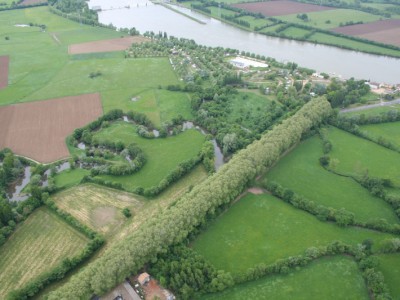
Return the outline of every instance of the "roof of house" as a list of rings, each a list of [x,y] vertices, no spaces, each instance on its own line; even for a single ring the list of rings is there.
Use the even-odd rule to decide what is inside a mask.
[[[150,276],[147,272],[143,272],[145,273],[140,274],[138,278],[139,283],[141,283],[141,284],[147,281],[147,279],[148,281]]]

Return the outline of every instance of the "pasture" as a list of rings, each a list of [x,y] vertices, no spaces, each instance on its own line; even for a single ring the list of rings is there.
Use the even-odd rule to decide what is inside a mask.
[[[195,251],[202,255],[218,269],[222,269],[237,274],[245,271],[249,268],[261,263],[270,264],[277,260],[304,253],[307,248],[314,246],[323,246],[337,240],[350,244],[360,243],[367,238],[372,239],[377,246],[381,240],[387,238],[389,235],[359,228],[342,228],[332,223],[321,222],[317,218],[282,201],[268,194],[260,195],[249,194],[241,199],[209,225],[208,229],[199,235],[192,245]]]
[[[288,36],[296,38],[301,38],[305,36],[305,35],[311,33],[309,32],[311,31],[300,28],[299,28],[292,26],[283,31],[283,33],[287,36]]]
[[[170,173],[180,163],[186,160],[196,157],[200,151],[205,138],[198,130],[188,130],[177,135],[165,138],[147,139],[140,137],[136,132],[136,126],[123,122],[118,122],[113,124],[109,127],[98,132],[94,135],[94,139],[98,141],[111,141],[116,142],[120,141],[125,142],[135,143],[144,151],[147,161],[140,171],[131,175],[121,176],[103,175],[99,176],[100,178],[122,184],[124,188],[131,191],[137,187],[149,188],[156,185]]]
[[[4,299],[6,294],[12,290],[20,287],[38,275],[42,273],[50,270],[64,259],[72,257],[80,252],[84,247],[88,241],[86,237],[79,233],[54,214],[45,208],[38,209],[21,224],[11,236],[5,245],[0,248],[0,279],[1,285],[0,294],[0,298]]]
[[[70,187],[74,185],[79,184],[83,177],[87,175],[90,175],[90,171],[85,169],[80,168],[76,168],[74,169],[69,169],[65,170],[60,173],[56,174],[54,178],[56,187],[61,188]]]
[[[69,157],[69,152],[65,142],[66,137],[71,134],[75,128],[81,127],[96,119],[102,115],[102,108],[99,94],[88,94],[41,101],[5,106],[0,107],[0,143],[0,148],[8,147],[15,153],[35,160],[42,163],[48,163],[65,158]]]
[[[392,104],[389,106],[383,106],[371,108],[363,110],[349,112],[341,113],[347,117],[359,115],[365,114],[363,115],[367,116],[373,116],[378,115],[381,113],[385,113],[391,110],[393,110],[400,111],[400,104]]]
[[[378,255],[379,265],[377,269],[383,273],[385,280],[390,292],[394,299],[399,299],[400,297],[400,253],[394,253],[390,254],[382,254]]]
[[[355,176],[362,177],[367,173],[370,177],[374,177],[386,179],[390,179],[396,187],[400,187],[400,171],[398,167],[400,160],[400,154],[369,141],[333,127],[332,127],[327,131],[328,137],[333,146],[332,151],[330,154],[331,158],[337,160],[335,170],[340,173]]]
[[[276,166],[269,171],[265,176],[268,181],[274,181],[300,195],[319,204],[337,209],[344,208],[354,214],[356,220],[364,222],[373,219],[385,218],[389,223],[396,223],[399,221],[390,205],[389,205],[381,199],[373,196],[364,188],[350,178],[336,175],[324,169],[319,162],[319,157],[323,156],[322,146],[322,142],[319,137],[315,136],[303,142],[290,153],[281,159]]]
[[[335,256],[336,257],[322,258],[313,262],[307,266],[296,270],[286,275],[281,275],[267,276],[258,280],[234,286],[220,293],[211,294],[202,296],[201,299],[210,300],[229,300],[252,299],[266,300],[269,299],[281,300],[290,299],[305,299],[303,300],[320,299],[332,300],[341,299],[369,299],[368,292],[357,265],[351,258],[347,257]]]
[[[365,132],[370,136],[376,138],[382,137],[384,139],[389,141],[394,145],[400,148],[400,122],[388,122],[390,123],[373,124],[360,126],[360,129],[364,132]]]
[[[81,185],[76,187],[63,191],[55,195],[53,199],[58,207],[72,215],[81,222],[94,230],[107,236],[111,235],[120,230],[122,226],[129,220],[122,214],[122,209],[129,208],[134,217],[141,209],[144,203],[131,194],[94,185]]]

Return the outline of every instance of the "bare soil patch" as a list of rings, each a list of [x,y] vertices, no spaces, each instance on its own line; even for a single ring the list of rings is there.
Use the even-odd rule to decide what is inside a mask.
[[[79,54],[92,53],[103,52],[120,51],[128,49],[133,43],[141,43],[150,40],[146,38],[139,36],[134,36],[132,37],[126,37],[113,39],[90,42],[78,44],[74,44],[69,46],[68,51],[69,54]]]
[[[4,88],[8,86],[8,81],[9,63],[9,57],[7,56],[0,56],[0,89]]]
[[[367,39],[387,44],[395,45],[400,47],[400,20],[382,20],[374,22],[341,27],[333,29],[332,31],[348,35],[361,37]]]
[[[263,194],[264,192],[261,188],[255,187],[251,187],[253,188],[249,188],[248,191],[250,193],[257,195]]]
[[[33,5],[41,3],[47,3],[47,0],[25,0],[18,5],[22,6],[29,5]]]
[[[47,100],[6,106],[0,108],[0,148],[8,147],[13,150],[16,154],[27,157],[42,163],[49,163],[61,159],[66,158],[70,155],[65,142],[66,137],[72,133],[74,129],[82,127],[102,115],[102,108],[100,95],[96,93]]]
[[[256,13],[260,13],[266,16],[279,16],[293,14],[314,12],[321,11],[330,10],[335,9],[330,7],[316,5],[296,2],[285,0],[279,0],[275,1],[262,2],[248,3],[233,4],[232,6],[252,12]]]
[[[161,287],[159,285],[157,281],[153,279],[150,279],[150,280],[143,288],[145,295],[146,299],[153,300],[158,299],[162,300],[166,300],[167,298],[163,291],[164,289]]]

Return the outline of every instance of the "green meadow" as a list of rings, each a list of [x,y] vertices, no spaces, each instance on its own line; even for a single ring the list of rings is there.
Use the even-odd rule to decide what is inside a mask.
[[[98,141],[114,141],[112,142],[122,141],[126,143],[135,143],[144,151],[147,161],[141,170],[131,175],[119,176],[103,175],[98,177],[122,184],[125,189],[132,190],[137,187],[149,188],[156,185],[169,174],[172,170],[176,168],[178,164],[184,161],[195,157],[200,151],[205,138],[198,130],[188,130],[177,135],[165,138],[147,139],[140,137],[136,132],[136,126],[123,122],[119,122],[113,124],[109,127],[100,131],[94,135],[94,139]]]
[[[365,132],[370,136],[375,138],[379,138],[381,137],[389,141],[394,145],[400,148],[400,122],[388,122],[390,123],[373,124],[360,126],[360,129]]]
[[[313,216],[286,203],[268,194],[258,195],[247,194],[213,222],[205,232],[201,233],[192,246],[194,250],[202,255],[218,269],[222,269],[237,274],[245,271],[249,268],[261,263],[270,264],[277,260],[304,253],[306,249],[315,246],[323,246],[337,240],[354,245],[368,239],[372,239],[377,246],[382,239],[390,237],[390,235],[354,227],[342,228],[332,223],[322,222]]]
[[[377,269],[383,273],[385,279],[385,283],[386,283],[394,299],[400,299],[400,253],[394,253],[390,254],[384,254],[378,255],[379,265]]]
[[[328,300],[345,299],[369,299],[368,292],[357,265],[351,258],[347,257],[335,256],[336,257],[323,258],[313,262],[309,265],[295,270],[286,275],[267,276],[258,280],[234,286],[220,293],[211,294],[202,296],[201,299],[208,300],[230,300],[253,299],[266,300],[270,299],[279,300],[293,299],[300,300],[317,300],[324,299]]]
[[[389,106],[384,106],[367,109],[358,111],[356,111],[341,113],[345,116],[350,116],[361,115],[370,116],[379,115],[380,113],[384,113],[390,111],[390,110],[394,110],[399,111],[400,109],[400,104],[393,104]]]
[[[60,188],[63,187],[63,188],[72,186],[80,183],[80,182],[84,176],[89,175],[90,175],[90,171],[85,169],[77,168],[75,169],[71,169],[65,170],[55,176],[55,183],[56,187]]]
[[[373,196],[364,188],[362,187],[352,179],[334,174],[324,169],[319,162],[319,157],[323,156],[322,147],[322,142],[319,137],[315,136],[303,142],[290,153],[281,159],[277,165],[265,175],[268,181],[274,181],[302,196],[319,204],[337,209],[343,208],[355,214],[355,219],[363,222],[373,219],[384,218],[390,223],[397,223],[398,219],[393,210],[388,204],[381,199]]]

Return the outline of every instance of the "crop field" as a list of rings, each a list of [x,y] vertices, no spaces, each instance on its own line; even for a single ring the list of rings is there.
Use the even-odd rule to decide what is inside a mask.
[[[382,239],[386,239],[389,235],[359,228],[343,228],[331,223],[321,222],[317,218],[282,201],[270,195],[248,195],[242,198],[210,225],[206,232],[200,234],[193,244],[194,250],[202,255],[218,269],[222,269],[236,274],[244,271],[260,263],[271,264],[277,260],[304,253],[307,248],[314,246],[322,246],[338,240],[351,244],[359,243],[368,238],[372,239],[377,246]]]
[[[392,144],[400,148],[400,122],[388,122],[390,123],[373,124],[360,126],[360,129],[368,134],[369,136],[377,138],[382,137],[386,140],[390,141]]]
[[[398,167],[400,160],[400,154],[369,141],[363,139],[341,130],[335,128],[331,128],[328,132],[328,138],[333,146],[331,154],[330,152],[331,159],[336,159],[337,162],[335,170],[340,173],[356,176],[362,176],[368,173],[370,177],[376,177],[380,178],[391,179],[396,188],[400,186],[400,171]]]
[[[7,56],[0,56],[0,89],[4,88],[8,86],[8,80],[9,62],[9,57]]]
[[[315,27],[322,29],[327,29],[339,27],[339,26],[351,21],[354,22],[365,22],[363,23],[371,22],[379,20],[379,16],[360,11],[348,9],[333,9],[329,10],[307,13],[308,21],[306,22],[298,18],[297,17],[297,13],[283,16],[279,16],[278,19],[288,22]],[[349,27],[348,25],[344,27],[340,27],[340,30]]]
[[[13,105],[0,107],[0,141],[0,148],[9,147],[17,154],[22,155],[43,163],[47,163],[70,156],[65,141],[66,137],[72,133],[75,128],[81,127],[98,118],[102,113],[101,103],[99,94],[87,94],[84,95],[34,102]]]
[[[266,174],[266,178],[270,181],[274,181],[302,196],[319,204],[337,209],[343,208],[355,214],[355,219],[363,222],[373,219],[385,218],[389,223],[396,223],[399,221],[390,205],[385,202],[381,199],[373,196],[364,188],[350,178],[339,176],[325,170],[319,163],[319,157],[323,156],[322,147],[322,143],[319,137],[315,136],[302,143],[289,154],[282,158],[276,166]]]
[[[139,43],[144,42],[149,40],[141,36],[135,36],[133,37],[126,37],[107,40],[103,40],[91,42],[82,43],[78,44],[73,44],[68,47],[68,54],[79,54],[88,53],[101,52],[120,51],[128,49],[133,43]]]
[[[19,226],[9,239],[5,245],[0,248],[0,279],[1,285],[0,294],[0,298],[4,299],[6,294],[28,282],[42,272],[48,271],[67,257],[71,258],[82,250],[88,241],[85,237],[66,224],[65,222],[46,209],[41,208],[34,212],[24,223]]]
[[[137,214],[143,206],[143,201],[134,198],[132,194],[105,188],[94,185],[82,185],[64,191],[55,195],[53,198],[58,207],[72,215],[80,221],[93,229],[106,235],[112,234],[119,230],[123,224],[128,220],[122,213],[122,209],[129,208],[133,215]]]
[[[290,299],[324,299],[328,300],[345,299],[369,299],[368,292],[357,265],[351,258],[336,256],[335,257],[323,258],[313,262],[309,265],[285,275],[268,276],[258,280],[232,287],[220,293],[211,294],[202,296],[201,299],[210,300],[226,300],[257,299],[264,300],[271,299],[279,300]]]
[[[131,124],[120,122],[114,124],[107,128],[98,132],[94,135],[94,139],[100,141],[113,141],[134,142],[144,151],[147,161],[140,171],[131,175],[121,176],[102,175],[101,178],[120,183],[129,191],[137,187],[147,188],[158,184],[164,178],[180,163],[186,160],[193,158],[199,153],[205,138],[198,130],[188,130],[177,135],[166,138],[150,139],[146,139],[138,136],[136,132],[136,127]]]
[[[400,253],[394,253],[392,254],[384,254],[378,255],[379,263],[378,269],[383,273],[385,279],[385,283],[386,283],[394,299],[399,299],[400,297]]]
[[[266,16],[279,16],[291,14],[307,13],[317,11],[330,10],[334,8],[329,7],[310,4],[300,3],[291,1],[283,0],[277,1],[260,2],[252,3],[244,3],[236,4],[232,5],[232,6],[256,13],[261,13]]]

